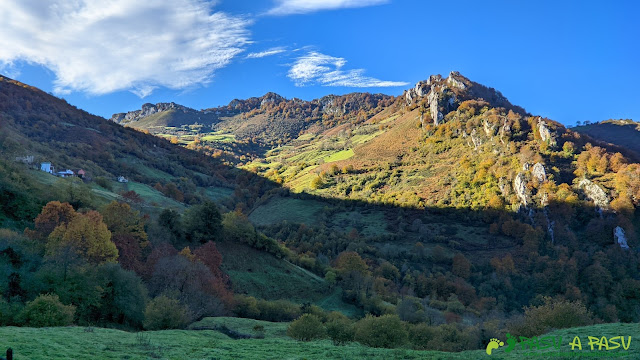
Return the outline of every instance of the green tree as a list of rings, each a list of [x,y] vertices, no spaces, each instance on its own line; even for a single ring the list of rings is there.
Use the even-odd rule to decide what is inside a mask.
[[[165,230],[168,236],[168,240],[174,245],[178,245],[182,242],[184,235],[184,231],[181,216],[178,212],[172,209],[164,209],[160,214],[158,218],[157,222],[160,227]]]
[[[240,242],[249,243],[251,244],[256,237],[256,233],[255,229],[245,214],[238,211],[232,211],[234,212],[229,212],[223,215],[222,226],[223,226],[225,239]]]
[[[202,204],[196,205],[187,210],[184,217],[184,224],[187,240],[192,243],[205,243],[208,241],[215,241],[219,239],[220,234],[222,227],[222,216],[215,203],[208,201]]]
[[[86,208],[91,208],[94,200],[94,195],[88,185],[78,178],[69,178],[67,179],[59,179],[54,185],[54,194],[59,201],[70,203],[75,209]]]
[[[143,323],[145,312],[145,305],[147,298],[147,290],[141,279],[134,272],[125,270],[118,264],[111,263],[107,263],[96,268],[97,277],[100,284],[101,294],[100,305],[98,310],[100,317],[108,322],[137,327],[141,327]]]

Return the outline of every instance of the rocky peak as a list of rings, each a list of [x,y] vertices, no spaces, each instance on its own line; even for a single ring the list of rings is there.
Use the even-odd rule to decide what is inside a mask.
[[[407,106],[412,106],[418,104],[422,104],[427,107],[430,115],[436,125],[440,124],[446,115],[451,111],[455,111],[460,103],[466,100],[476,100],[481,99],[487,102],[494,107],[502,107],[523,114],[527,113],[523,109],[512,105],[499,91],[471,81],[456,71],[451,71],[448,77],[444,78],[440,75],[432,75],[426,80],[418,82],[413,88],[406,90],[403,94],[404,99]],[[489,132],[489,128],[484,131]]]
[[[167,103],[158,103],[156,104],[146,103],[141,106],[141,110],[137,110],[124,113],[118,113],[114,114],[110,120],[119,123],[125,123],[134,122],[151,115],[162,112],[168,111],[173,109],[187,113],[188,112],[196,112],[196,110],[177,104],[173,102]]]
[[[285,100],[282,96],[276,93],[270,92],[267,93],[261,97],[260,107],[262,107],[269,103],[272,103],[277,104]]]
[[[469,80],[461,76],[459,72],[455,71],[451,71],[448,78],[447,79],[447,84],[453,88],[457,88],[463,90],[467,87],[462,79],[463,79],[468,81]]]

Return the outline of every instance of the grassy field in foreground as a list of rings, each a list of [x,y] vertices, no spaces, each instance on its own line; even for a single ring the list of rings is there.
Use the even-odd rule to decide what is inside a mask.
[[[6,327],[0,328],[0,347],[13,347],[16,360],[35,359],[253,359],[461,359],[604,359],[608,358],[627,359],[640,359],[640,346],[635,338],[640,332],[640,324],[607,324],[556,331],[548,335],[563,337],[560,352],[570,352],[569,342],[576,336],[581,336],[584,351],[574,351],[572,356],[559,357],[552,355],[557,350],[542,350],[530,352],[539,356],[527,356],[524,352],[516,350],[507,355],[502,349],[495,350],[491,356],[480,350],[455,353],[401,349],[380,349],[370,348],[354,343],[344,346],[334,346],[327,340],[308,342],[299,342],[285,337],[286,324],[235,318],[208,318],[192,325],[202,328],[224,325],[237,331],[255,335],[254,325],[264,326],[265,339],[234,340],[215,330],[171,330],[134,333],[117,330],[97,328],[90,331],[82,327],[44,328],[26,328]],[[632,336],[631,345],[628,352],[615,351],[590,351],[587,342],[587,336],[610,337],[619,335]]]

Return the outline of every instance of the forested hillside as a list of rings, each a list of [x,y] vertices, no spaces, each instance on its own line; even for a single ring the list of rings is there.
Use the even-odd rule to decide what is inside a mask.
[[[489,339],[506,333],[531,337],[552,329],[606,322],[637,322],[640,318],[640,281],[636,208],[640,199],[640,166],[613,148],[514,106],[500,93],[452,72],[446,79],[435,75],[396,98],[381,95],[355,94],[308,102],[283,99],[273,94],[234,103],[227,110],[233,116],[218,118],[207,125],[194,123],[150,129],[165,139],[87,114],[48,94],[6,78],[0,78],[0,187],[2,201],[0,249],[5,281],[0,283],[2,324],[31,325],[95,324],[132,329],[178,328],[209,316],[227,315],[273,321],[292,321],[289,336],[303,341],[328,336],[337,344],[355,340],[365,345],[453,351],[481,348]],[[60,169],[86,170],[87,178],[60,179],[38,170],[39,162],[50,161]],[[378,344],[374,329],[389,328],[399,336]],[[41,317],[40,309],[50,305],[60,310],[54,324]],[[167,112],[162,111],[126,123],[129,127]],[[120,175],[130,182],[117,182]]]

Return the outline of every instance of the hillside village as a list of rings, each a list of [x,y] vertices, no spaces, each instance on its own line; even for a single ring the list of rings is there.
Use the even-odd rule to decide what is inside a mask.
[[[56,167],[52,163],[48,161],[44,161],[39,163],[39,170],[57,177],[63,178],[67,178],[76,177],[81,179],[86,182],[92,181],[92,179],[85,170],[81,168],[74,172],[73,170],[69,169],[61,170],[56,172]],[[15,162],[23,163],[32,167],[35,168],[36,164],[34,155],[28,155],[26,156],[20,156],[15,158]],[[119,175],[115,180],[120,183],[128,183],[129,180],[125,176]]]

